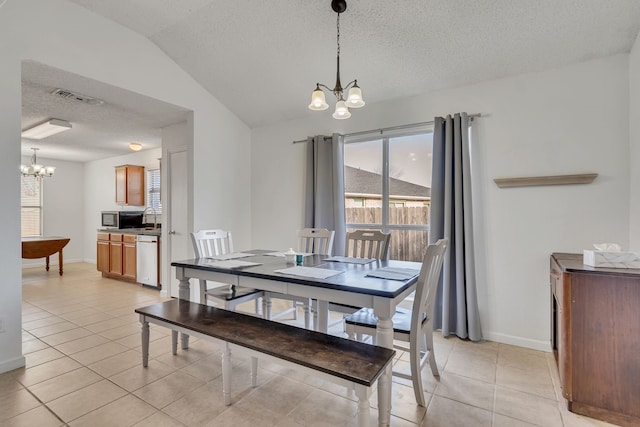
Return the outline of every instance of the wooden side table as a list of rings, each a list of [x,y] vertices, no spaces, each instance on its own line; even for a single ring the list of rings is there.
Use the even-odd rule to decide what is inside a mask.
[[[63,275],[63,248],[67,245],[71,238],[57,237],[34,237],[30,238],[22,238],[22,258],[31,259],[46,258],[46,271],[49,271],[50,256],[57,252],[59,260],[59,275]]]

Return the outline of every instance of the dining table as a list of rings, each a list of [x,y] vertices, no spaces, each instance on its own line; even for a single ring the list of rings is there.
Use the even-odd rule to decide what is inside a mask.
[[[269,250],[252,250],[221,258],[199,258],[172,262],[179,285],[179,299],[190,300],[190,279],[204,280],[314,299],[318,301],[318,324],[315,329],[326,333],[328,328],[328,302],[360,307],[372,307],[378,319],[376,330],[376,344],[393,349],[393,318],[397,305],[415,290],[421,263],[392,260],[364,260],[315,254],[305,254],[301,265],[288,264],[282,253]],[[390,422],[392,381],[390,365],[378,381],[379,426],[388,426]],[[188,346],[188,336],[181,334],[182,346]]]

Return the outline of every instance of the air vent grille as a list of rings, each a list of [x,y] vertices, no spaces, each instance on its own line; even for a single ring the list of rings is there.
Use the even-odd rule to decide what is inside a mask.
[[[52,92],[52,95],[72,101],[79,102],[91,105],[100,105],[105,104],[103,100],[76,93],[63,89],[58,88]]]

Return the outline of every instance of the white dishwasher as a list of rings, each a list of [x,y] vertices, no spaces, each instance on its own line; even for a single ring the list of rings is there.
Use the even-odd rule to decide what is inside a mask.
[[[137,282],[150,286],[159,287],[158,268],[158,236],[148,235],[137,235],[137,242],[136,260],[137,268]]]

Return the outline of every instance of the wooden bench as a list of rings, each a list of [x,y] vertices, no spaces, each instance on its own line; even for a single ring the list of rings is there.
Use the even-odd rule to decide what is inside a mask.
[[[251,370],[252,386],[256,386],[257,357],[272,361],[310,373],[355,390],[358,401],[357,417],[359,427],[369,426],[369,400],[372,386],[395,356],[395,350],[370,345],[244,314],[181,300],[171,300],[135,310],[139,314],[142,325],[142,353],[144,367],[148,366],[149,342],[149,322],[172,329],[172,353],[177,354],[177,336],[179,331],[182,335],[182,348],[188,348],[188,335],[222,344],[223,397],[225,404],[231,405],[231,349],[248,354],[252,357]]]

